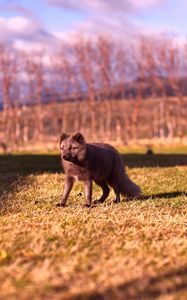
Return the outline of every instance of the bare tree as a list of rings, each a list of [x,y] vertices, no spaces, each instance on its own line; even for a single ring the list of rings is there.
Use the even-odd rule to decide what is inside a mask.
[[[94,49],[93,43],[91,40],[83,39],[83,37],[80,37],[78,41],[74,46],[74,54],[76,62],[75,63],[79,73],[79,80],[82,86],[82,89],[83,93],[87,93],[88,97],[89,109],[91,121],[91,134],[94,139],[96,136],[96,130],[97,126],[96,121],[96,116],[95,95],[95,87],[94,72],[95,72],[93,63]]]
[[[33,59],[33,58],[28,56],[26,62],[26,69],[28,77],[29,91],[29,101],[35,103],[35,127],[33,130],[33,137],[38,141],[42,139],[43,135],[44,128],[43,125],[43,111],[42,98],[44,90],[44,68],[41,54],[37,55],[37,59]]]
[[[4,136],[4,140],[6,144],[10,144],[14,141],[11,141],[13,130],[13,118],[12,114],[13,112],[12,108],[14,103],[15,103],[11,97],[11,90],[13,87],[16,76],[16,53],[12,51],[11,50],[10,48],[2,44],[0,46],[0,70],[1,88],[2,92],[3,108],[3,114],[4,132],[5,132]]]

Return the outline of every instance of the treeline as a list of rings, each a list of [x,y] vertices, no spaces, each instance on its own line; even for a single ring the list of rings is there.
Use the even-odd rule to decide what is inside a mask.
[[[0,113],[0,139],[3,144],[18,146],[22,144],[45,141],[47,136],[57,137],[61,131],[66,130],[66,125],[73,114],[72,126],[68,129],[87,131],[89,138],[97,139],[98,135],[103,134],[103,138],[111,139],[115,132],[127,131],[125,142],[138,139],[142,137],[139,126],[140,112],[143,119],[148,122],[147,114],[151,114],[150,109],[154,110],[155,118],[159,120],[159,129],[151,133],[147,132],[147,137],[170,137],[177,136],[181,138],[186,134],[185,123],[187,109],[186,102],[186,87],[187,43],[180,44],[175,38],[166,36],[154,37],[139,36],[136,41],[125,43],[121,41],[114,41],[102,36],[94,39],[86,39],[80,36],[70,44],[63,44],[53,53],[29,53],[17,51],[5,45],[0,44],[0,98],[3,104],[3,109]],[[116,99],[127,101],[129,109],[122,111]],[[145,102],[151,99],[157,99],[147,111]],[[72,111],[71,101],[76,101],[77,110],[74,115]],[[51,109],[43,103],[51,103],[51,107],[57,106],[57,109]],[[114,104],[120,110],[114,115]],[[171,95],[175,101],[170,102]],[[61,110],[61,117],[57,112]],[[120,138],[123,142],[123,133]]]

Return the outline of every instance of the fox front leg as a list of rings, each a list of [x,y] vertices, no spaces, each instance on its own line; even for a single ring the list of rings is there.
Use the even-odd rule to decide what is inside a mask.
[[[64,188],[62,198],[60,203],[56,205],[58,206],[56,207],[64,207],[66,205],[66,201],[67,201],[69,195],[74,183],[75,179],[71,177],[67,176],[69,177],[66,177]]]
[[[87,182],[86,180],[84,184],[85,188],[85,196],[86,200],[85,205],[86,207],[90,207],[91,206],[92,196],[92,180],[87,180]]]

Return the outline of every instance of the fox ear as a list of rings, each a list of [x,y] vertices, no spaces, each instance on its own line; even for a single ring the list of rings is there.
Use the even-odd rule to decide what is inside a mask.
[[[68,134],[64,133],[62,133],[60,137],[60,143],[64,140],[68,138],[70,136]]]
[[[72,136],[72,138],[73,140],[79,142],[80,144],[84,144],[85,142],[84,136],[79,132],[75,134]]]

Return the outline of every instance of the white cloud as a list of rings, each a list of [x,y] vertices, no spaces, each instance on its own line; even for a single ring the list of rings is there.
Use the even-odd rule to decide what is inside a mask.
[[[25,16],[27,17],[31,17],[33,16],[33,12],[29,9],[21,5],[14,0],[14,2],[13,2],[9,0],[10,1],[6,1],[2,3],[0,3],[0,10],[11,12],[18,13],[20,16],[20,14]]]
[[[12,43],[15,49],[28,52],[29,53],[46,52],[54,52],[62,42],[70,44],[77,40],[79,33],[85,37],[94,37],[103,34],[110,37],[120,39],[124,41],[135,38],[139,32],[145,33],[150,29],[144,26],[140,19],[136,18],[137,14],[149,8],[158,7],[168,0],[42,0],[51,5],[55,5],[64,8],[83,12],[84,20],[76,23],[67,31],[47,31],[41,22],[34,17],[31,12],[15,3],[6,1],[6,7],[13,10],[24,14],[24,16],[19,16],[12,18],[8,18],[0,17],[0,26],[1,30],[0,41],[8,41]]]
[[[58,32],[57,36],[61,39],[70,40],[70,38],[74,37],[76,32],[80,33],[85,36],[91,35],[93,37],[96,35],[101,34],[108,35],[118,39],[120,38],[125,40],[131,37],[132,38],[137,35],[137,33],[145,30],[142,22],[138,20],[137,15],[149,8],[158,7],[164,4],[167,0],[100,0],[78,0],[43,0],[49,4],[57,6],[63,9],[68,9],[83,12],[84,20],[76,23],[70,32]]]
[[[23,51],[32,52],[42,52],[44,48],[48,50],[46,51],[51,51],[52,48],[55,47],[58,42],[56,37],[51,33],[45,30],[40,22],[34,19],[30,19],[22,16],[17,17],[9,18],[0,17],[0,26],[1,30],[0,41],[2,43],[7,43],[12,44],[15,49]]]
[[[35,22],[24,17],[20,16],[12,18],[8,18],[0,17],[0,25],[1,31],[0,40],[3,41],[9,40],[16,38],[21,37],[25,38],[31,34],[35,33],[39,28],[39,25]]]
[[[41,53],[44,49],[44,45],[43,47],[42,43],[32,42],[22,40],[18,39],[14,42],[14,44],[13,45],[16,50],[26,52],[31,54],[35,52]]]
[[[7,28],[12,32],[16,34],[21,34],[25,32],[29,33],[35,31],[36,27],[36,25],[32,22],[29,20],[23,17],[17,17],[7,20]],[[6,27],[6,22],[4,19],[4,24]]]
[[[119,1],[111,0],[78,0],[80,1],[74,0],[44,0],[49,4],[54,5],[67,9],[83,11],[86,11],[92,13],[113,12],[113,13],[117,11],[119,12],[126,13],[133,13],[137,11],[138,10],[145,9],[149,7],[157,6],[168,0],[117,0]]]
[[[147,9],[145,8],[156,6],[154,7],[159,6],[165,2],[167,1],[165,0],[140,0],[142,1],[134,0],[129,0],[129,1],[132,5],[138,9]]]
[[[96,36],[102,34],[107,35],[112,38],[117,38],[126,39],[129,35],[133,36],[136,32],[136,28],[131,21],[127,18],[123,19],[119,18],[115,18],[111,19],[110,16],[104,15],[106,16],[93,16],[78,24],[75,30],[83,34],[87,35]]]

